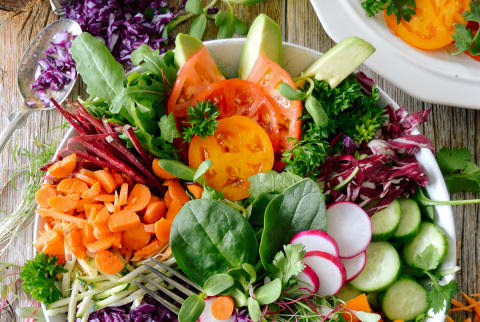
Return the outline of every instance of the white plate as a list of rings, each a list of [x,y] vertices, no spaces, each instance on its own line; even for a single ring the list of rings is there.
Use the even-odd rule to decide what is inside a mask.
[[[205,44],[213,56],[218,66],[225,75],[229,77],[233,77],[237,74],[238,64],[242,47],[245,39],[228,39],[205,42]],[[440,200],[449,200],[449,197],[444,180],[434,157],[430,150],[423,149],[417,154],[417,158],[422,165],[428,177],[429,183],[427,190],[429,194],[433,199]],[[284,56],[283,67],[292,75],[298,75],[320,56],[320,53],[313,50],[292,44],[284,43]],[[437,206],[436,209],[437,214],[435,222],[446,232],[449,238],[449,245],[448,254],[442,266],[447,269],[456,267],[455,229],[452,210],[450,206]],[[379,104],[383,107],[391,103],[396,109],[398,106],[387,94],[380,89],[380,100]],[[69,138],[77,134],[72,128],[63,140],[58,148],[57,153],[65,146]],[[66,320],[64,316],[48,317],[47,322],[62,322]],[[426,321],[432,322],[435,321],[444,321],[445,317],[443,312]],[[41,219],[37,215],[36,228],[41,224]],[[447,282],[454,278],[453,274],[446,277],[445,280]]]
[[[366,40],[376,47],[377,51],[365,64],[370,68],[391,82],[418,99],[430,102],[476,109],[480,109],[480,63],[464,54],[456,56],[451,56],[448,51],[453,49],[453,45],[445,49],[433,51],[424,51],[412,47],[390,32],[384,21],[382,14],[372,18],[367,17],[364,10],[361,6],[361,0],[310,0],[326,32],[334,41],[338,42],[348,36],[357,36]]]

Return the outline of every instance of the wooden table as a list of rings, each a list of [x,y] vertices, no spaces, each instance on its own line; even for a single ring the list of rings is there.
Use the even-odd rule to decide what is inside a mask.
[[[20,106],[21,98],[16,87],[16,70],[22,54],[29,43],[42,28],[57,18],[52,12],[47,0],[25,1],[25,6],[18,9],[17,5],[14,11],[0,10],[0,128],[5,127],[7,116]],[[413,98],[372,72],[367,70],[367,74],[374,78],[378,86],[382,88],[401,105],[405,106],[411,111],[432,108],[432,113],[429,122],[422,126],[422,131],[433,140],[437,149],[444,147],[466,147],[472,152],[478,162],[480,147],[480,112],[447,106],[426,103]],[[264,3],[247,7],[236,6],[235,11],[243,19],[250,22],[260,13],[265,13],[282,25],[284,32],[284,40],[324,52],[334,44],[322,28],[308,0],[265,0]],[[457,280],[462,290],[468,293],[480,292],[479,274],[480,250],[480,238],[477,232],[480,225],[479,205],[454,207],[458,245],[458,264],[462,269],[457,275]],[[24,129],[15,134],[12,141],[28,149],[33,149],[35,136],[41,140],[46,137],[48,129],[61,125],[64,121],[58,112],[54,111],[33,114]],[[33,257],[34,252],[32,247],[33,229],[31,225],[23,231],[0,260],[21,264],[27,259]],[[13,144],[0,155],[0,184],[8,179],[10,173],[17,167],[11,159]],[[21,192],[8,188],[0,196],[0,209],[11,209],[16,203]],[[31,305],[31,301],[18,289],[16,293],[21,297],[12,304],[16,307]],[[208,39],[215,37],[214,27],[210,25],[206,35]],[[469,194],[458,194],[452,197],[460,199],[474,197]],[[20,2],[2,0],[12,4]],[[78,96],[78,88],[73,95]],[[12,321],[8,317],[2,321]]]

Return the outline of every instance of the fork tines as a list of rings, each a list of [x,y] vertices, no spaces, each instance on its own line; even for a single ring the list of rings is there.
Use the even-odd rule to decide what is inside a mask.
[[[171,267],[162,263],[154,258],[150,258],[153,265],[147,263],[143,264],[150,272],[158,277],[153,279],[144,275],[140,275],[147,283],[143,284],[136,280],[135,283],[138,287],[142,289],[160,303],[176,314],[179,312],[179,306],[176,304],[182,304],[185,300],[186,297],[196,294],[195,292],[185,286],[188,286],[201,292],[202,288]],[[186,284],[184,285],[166,274],[167,272]],[[173,303],[155,292],[158,291],[175,302]],[[175,293],[174,290],[178,290],[179,292]],[[180,291],[184,295],[179,295]],[[169,285],[173,290],[169,289]]]

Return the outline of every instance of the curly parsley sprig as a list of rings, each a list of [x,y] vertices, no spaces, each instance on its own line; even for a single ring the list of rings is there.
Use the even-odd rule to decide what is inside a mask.
[[[455,26],[454,34],[452,36],[455,42],[456,52],[451,54],[456,55],[468,51],[472,56],[480,55],[480,28],[474,35],[472,30],[468,29],[466,24],[464,24],[457,22]],[[480,23],[480,2],[474,1],[472,0],[470,3],[470,11],[466,11],[462,14],[466,22],[470,21]]]
[[[395,15],[397,19],[397,23],[400,23],[402,19],[406,21],[410,21],[411,17],[416,14],[416,4],[415,0],[366,0],[362,2],[362,7],[365,9],[367,16],[371,17],[385,10],[386,10],[387,15]]]
[[[194,136],[200,136],[203,138],[214,134],[218,127],[218,123],[217,119],[220,115],[217,104],[209,101],[205,101],[201,102],[196,102],[194,106],[189,106],[187,113],[187,120],[185,123],[186,127],[183,133],[183,138],[185,142],[190,142]]]

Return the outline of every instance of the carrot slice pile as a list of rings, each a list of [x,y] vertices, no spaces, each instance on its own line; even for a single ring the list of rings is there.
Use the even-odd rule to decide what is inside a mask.
[[[190,184],[185,188],[178,179],[166,172],[158,166],[158,162],[152,162],[155,172],[165,183],[168,188],[164,196],[155,196],[146,185],[134,183],[128,176],[105,168],[95,171],[83,168],[77,169],[76,154],[72,154],[48,167],[49,174],[59,182],[55,185],[45,184],[37,191],[35,198],[38,205],[37,214],[45,219],[46,225],[39,231],[35,246],[39,251],[57,256],[62,260],[71,258],[72,254],[78,258],[93,258],[100,271],[106,274],[114,274],[120,272],[124,265],[123,260],[138,261],[155,255],[164,249],[162,258],[167,259],[171,254],[168,247],[171,225],[176,215],[190,198],[186,191],[187,188],[192,198],[200,198],[203,191],[202,187],[196,184]],[[119,254],[125,257],[120,259]]]
[[[473,321],[480,321],[480,301],[475,299],[476,297],[480,297],[480,294],[475,293],[470,295],[465,294],[467,293],[461,292],[468,305],[461,302],[455,299],[451,300],[452,307],[449,311],[449,314],[457,312],[466,312],[473,313]],[[447,315],[446,321],[455,321],[451,317]],[[472,320],[471,318],[467,318],[464,322],[471,322]]]

